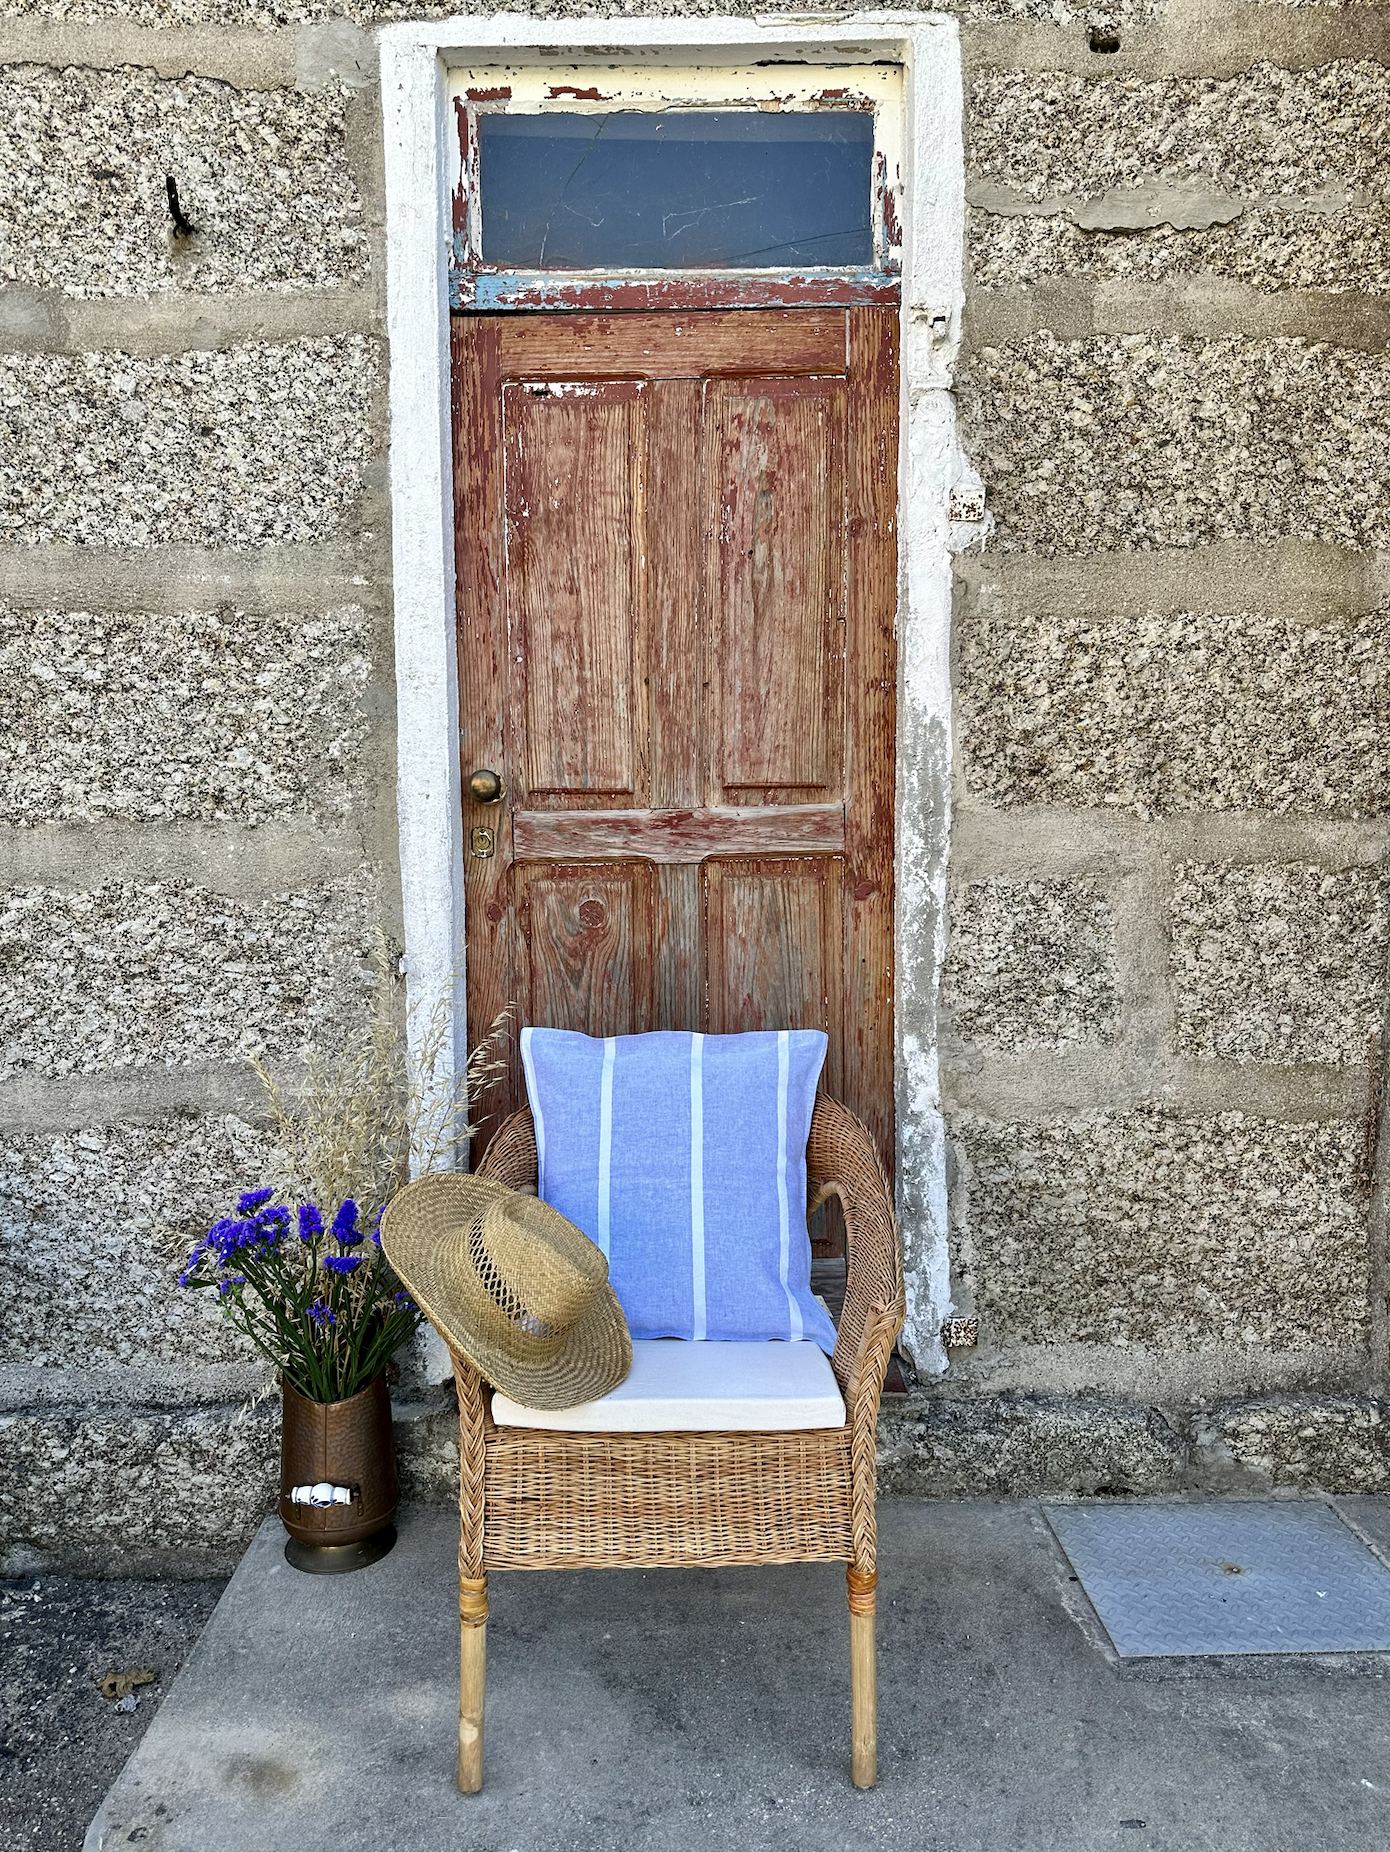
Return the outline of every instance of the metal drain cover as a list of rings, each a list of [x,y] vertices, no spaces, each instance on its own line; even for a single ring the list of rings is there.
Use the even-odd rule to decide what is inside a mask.
[[[1048,1519],[1120,1657],[1390,1651],[1390,1572],[1323,1502],[1214,1502],[1203,1504],[1140,1503],[1046,1507]]]

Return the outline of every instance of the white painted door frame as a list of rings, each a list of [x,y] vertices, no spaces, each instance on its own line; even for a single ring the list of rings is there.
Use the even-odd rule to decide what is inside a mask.
[[[951,761],[950,674],[951,492],[969,472],[958,452],[952,386],[963,302],[964,180],[961,59],[956,21],[940,15],[866,12],[835,19],[691,17],[538,20],[507,14],[383,27],[379,32],[385,145],[394,607],[398,724],[397,802],[408,994],[414,1022],[423,1023],[441,997],[453,1013],[446,1063],[456,1072],[466,1056],[463,857],[455,643],[448,281],[451,223],[447,70],[490,63],[666,63],[715,69],[775,58],[832,66],[890,59],[903,67],[903,262],[899,508],[899,680],[895,945],[897,1196],[905,1248],[908,1300],[904,1344],[919,1370],[936,1374],[946,1366],[939,1330],[950,1309],[944,1138],[936,1046],[936,998],[945,938]]]

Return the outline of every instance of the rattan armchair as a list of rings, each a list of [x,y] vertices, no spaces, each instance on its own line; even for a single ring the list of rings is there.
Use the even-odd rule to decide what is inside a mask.
[[[847,1410],[844,1428],[777,1432],[593,1433],[495,1426],[490,1391],[470,1364],[453,1356],[460,1411],[460,1514],[459,1583],[461,1638],[458,1786],[467,1793],[482,1788],[488,1570],[752,1565],[810,1561],[846,1561],[850,1618],[853,1782],[864,1789],[876,1783],[875,1591],[876,1587],[875,1455],[879,1398],[904,1309],[901,1251],[889,1190],[870,1135],[844,1107],[821,1095],[814,1108],[807,1152],[811,1210],[833,1195],[841,1200],[847,1232],[847,1289],[832,1364]],[[515,1188],[536,1187],[537,1155],[531,1113],[524,1109],[498,1129],[479,1173]]]

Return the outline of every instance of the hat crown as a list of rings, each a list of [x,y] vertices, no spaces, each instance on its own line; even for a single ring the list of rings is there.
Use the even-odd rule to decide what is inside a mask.
[[[556,1211],[534,1197],[514,1195],[487,1204],[468,1230],[468,1256],[479,1285],[489,1298],[494,1318],[499,1311],[517,1339],[535,1354],[559,1343],[582,1318],[607,1280],[607,1263],[599,1249]]]

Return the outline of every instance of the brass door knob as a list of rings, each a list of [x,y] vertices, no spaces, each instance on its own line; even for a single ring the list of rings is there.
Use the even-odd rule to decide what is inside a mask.
[[[480,768],[470,773],[467,783],[468,792],[473,802],[484,805],[494,804],[501,801],[505,793],[503,781],[498,773],[490,769]]]

